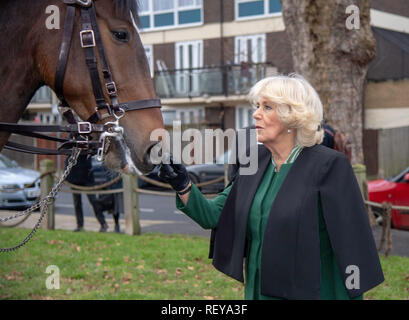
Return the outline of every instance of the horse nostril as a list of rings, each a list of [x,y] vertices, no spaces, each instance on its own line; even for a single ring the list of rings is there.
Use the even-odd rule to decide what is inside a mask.
[[[154,142],[148,146],[145,152],[144,153],[144,163],[150,166],[154,166],[158,165],[161,161],[162,153],[162,145],[161,141],[157,142]]]

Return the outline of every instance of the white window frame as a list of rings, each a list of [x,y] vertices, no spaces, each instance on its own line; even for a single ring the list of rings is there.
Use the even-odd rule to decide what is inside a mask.
[[[176,4],[178,8],[183,8],[180,10],[191,9],[196,9],[200,7],[202,8],[203,6],[203,0],[193,0],[196,2],[200,2],[199,4],[195,4],[187,6],[179,6],[178,3],[179,0],[176,0]]]
[[[239,48],[239,43],[242,42],[246,43],[246,47],[249,39],[253,43],[257,43],[257,39],[261,38],[263,42],[264,49],[262,52],[262,56],[261,61],[256,62],[259,63],[265,63],[266,61],[266,34],[252,34],[254,35],[242,36],[236,36],[235,38],[234,51],[234,60],[235,64],[238,64],[243,61],[249,62],[245,58],[244,60],[240,59],[241,55],[238,50]],[[256,50],[255,52],[252,52],[252,55],[258,54]],[[257,61],[255,60],[253,55],[252,59],[253,61]],[[247,47],[246,52],[247,52],[248,48]],[[247,54],[246,53],[246,58],[247,58]]]
[[[37,113],[36,117],[39,121],[40,124],[48,124],[46,125],[54,124],[58,124],[62,123],[62,116],[59,114],[55,114],[52,112],[41,112]]]
[[[185,69],[186,66],[180,65],[180,48],[183,47],[184,49],[191,45],[194,47],[196,46],[198,51],[198,56],[192,58],[196,59],[197,66],[193,65],[192,68],[203,68],[203,40],[195,40],[191,41],[175,42],[175,65],[176,69]],[[175,74],[176,78],[176,89],[178,93],[183,93],[182,89],[179,85],[180,81],[179,77],[183,77],[182,78],[190,76],[193,74],[195,83],[193,89],[194,89],[196,85],[198,86],[200,85],[199,80],[200,72],[194,71],[190,75],[189,71],[179,71]]]
[[[166,10],[154,11],[153,4],[153,0],[148,0],[150,9],[147,11],[139,12],[139,16],[144,16],[148,15],[150,23],[150,28],[139,28],[141,33],[145,32],[154,31],[166,30],[170,29],[190,27],[203,25],[204,21],[203,12],[203,0],[198,4],[187,6],[178,6],[178,0],[174,0],[174,8]],[[185,24],[179,24],[179,14],[178,16],[179,11],[193,10],[196,9],[200,9],[201,15],[200,22],[189,23]],[[155,27],[154,24],[154,16],[157,14],[163,14],[165,13],[173,13],[174,17],[174,25],[169,26]]]
[[[198,66],[194,68],[199,68],[203,67],[203,40],[194,40],[192,41],[188,41],[176,42],[175,45],[175,63],[176,69],[182,69],[183,67],[184,66],[180,66],[180,56],[179,49],[182,45],[183,46],[185,47],[190,45],[194,46],[198,46],[199,48]]]
[[[150,70],[151,76],[153,79],[154,75],[154,58],[153,45],[144,45],[145,52],[148,62]]]
[[[238,16],[239,12],[239,3],[251,2],[251,0],[234,0],[235,2],[235,20],[238,21],[242,21],[256,19],[260,19],[268,17],[281,16],[282,16],[282,12],[273,13],[269,13],[269,0],[263,0],[264,2],[264,14],[251,16],[241,17]],[[257,1],[259,0],[255,0],[253,1]]]

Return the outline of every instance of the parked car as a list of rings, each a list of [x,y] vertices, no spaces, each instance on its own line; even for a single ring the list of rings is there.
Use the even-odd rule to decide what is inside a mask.
[[[192,181],[192,182],[196,184],[205,182],[219,178],[224,177],[225,173],[225,163],[227,163],[230,156],[231,151],[227,151],[217,158],[215,162],[211,163],[192,165],[188,166],[187,170]],[[205,186],[201,187],[200,190],[204,193],[218,193],[222,191],[225,186],[225,182],[223,179],[222,181]]]
[[[228,160],[230,155],[230,151],[224,152],[224,154],[217,158],[215,162],[211,163],[192,165],[186,167],[187,170],[192,182],[196,184],[201,183],[215,179],[224,176],[224,170],[225,172],[224,164]],[[205,186],[199,189],[204,193],[216,193],[221,192],[224,188],[224,179],[222,181]],[[154,190],[165,190],[170,191],[167,189],[155,186],[141,179],[138,179],[139,188],[142,188]],[[159,166],[157,166],[147,177],[160,182],[167,183],[158,176]]]
[[[38,171],[22,168],[13,160],[11,160],[2,154],[0,154],[0,207],[4,209],[20,209],[27,208],[34,204],[36,199],[40,196],[40,182],[38,179],[33,186],[28,188],[24,186],[34,182],[40,175]],[[25,188],[24,190],[17,190],[15,189]]]
[[[398,206],[409,206],[409,167],[408,167],[396,176],[385,179],[379,179],[368,182],[368,190],[369,200],[382,203],[382,202],[386,201]],[[391,219],[392,227],[398,229],[404,229],[409,230],[409,211],[406,211],[406,214],[400,210],[391,210]],[[378,222],[382,220],[380,215],[381,208],[373,208],[374,213]]]

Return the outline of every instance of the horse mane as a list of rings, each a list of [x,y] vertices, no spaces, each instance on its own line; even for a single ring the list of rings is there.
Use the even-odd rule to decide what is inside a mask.
[[[133,17],[136,21],[138,18],[138,8],[139,10],[138,1],[136,0],[113,0],[114,2],[115,7],[116,15],[121,18],[125,18],[131,20],[131,12]]]

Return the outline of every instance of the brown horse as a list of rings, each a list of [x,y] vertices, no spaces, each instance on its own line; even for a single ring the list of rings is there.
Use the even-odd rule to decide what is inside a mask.
[[[0,8],[0,121],[17,123],[36,90],[44,84],[53,89],[64,25],[64,21],[67,5],[58,0],[1,0]],[[144,49],[135,25],[137,17],[137,0],[94,0],[98,23],[107,59],[117,88],[119,103],[123,102],[157,98],[152,82]],[[82,120],[88,119],[95,111],[96,104],[91,85],[91,79],[85,60],[85,54],[80,43],[81,20],[77,9],[75,19],[72,42],[69,54],[63,88],[65,99]],[[150,161],[149,153],[155,142],[150,141],[150,133],[155,129],[164,127],[160,108],[151,108],[128,112],[121,118],[119,123],[124,129],[124,138],[131,155],[129,166],[136,167],[143,173],[150,172],[155,167]],[[46,10],[49,5],[59,6],[61,29],[48,29],[46,25],[47,16]],[[121,156],[115,146],[111,146],[106,158],[107,166],[118,170],[119,160]],[[0,150],[8,140],[9,134],[2,132],[0,136]],[[100,69],[100,79],[104,79]],[[105,92],[106,101],[109,101]]]

